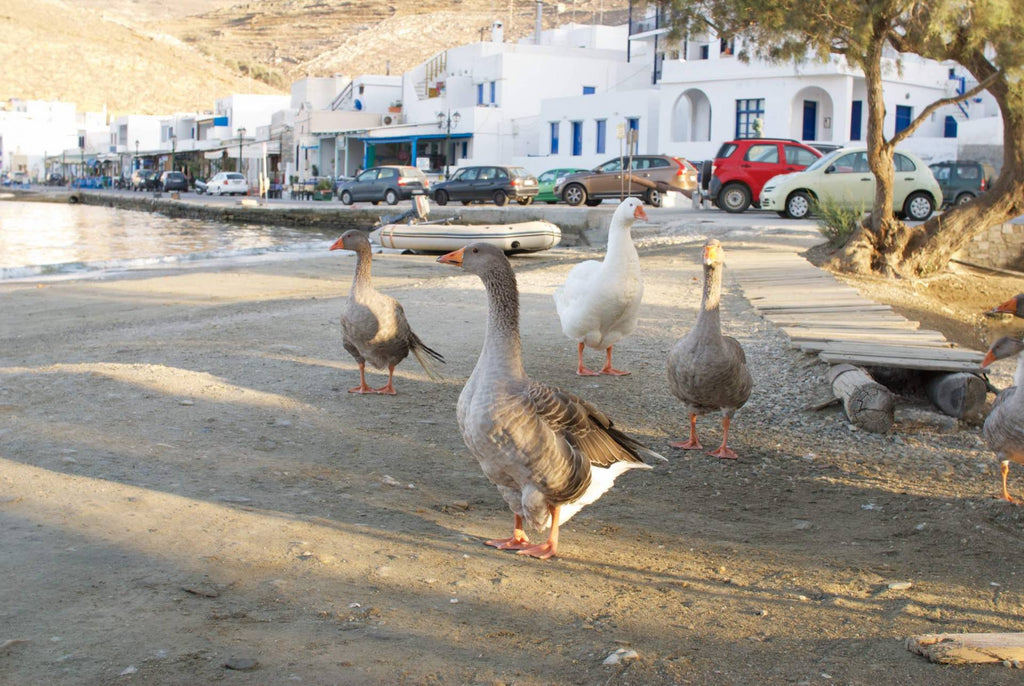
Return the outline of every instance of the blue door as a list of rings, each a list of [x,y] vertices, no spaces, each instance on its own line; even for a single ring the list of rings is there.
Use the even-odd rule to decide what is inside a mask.
[[[895,133],[898,133],[909,127],[912,120],[913,112],[912,106],[896,105],[895,126]]]
[[[817,106],[816,101],[805,100],[803,104],[803,117],[802,140],[812,141],[816,140]]]
[[[863,101],[857,100],[853,100],[851,107],[851,115],[850,138],[851,141],[856,141],[861,140],[861,136]]]
[[[956,138],[958,130],[957,120],[952,116],[946,116],[944,122],[944,138]]]

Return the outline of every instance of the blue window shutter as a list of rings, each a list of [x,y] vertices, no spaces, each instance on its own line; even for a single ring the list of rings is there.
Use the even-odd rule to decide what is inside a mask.
[[[595,152],[598,154],[604,154],[606,151],[606,120],[596,120],[596,148]]]
[[[859,100],[853,100],[851,107],[850,141],[854,141],[861,140],[863,109],[863,101]]]
[[[484,105],[484,86],[482,82],[477,85],[477,105]]]
[[[496,101],[496,82],[491,80],[490,85],[490,103],[495,105]]]
[[[583,95],[588,95],[595,94],[596,90],[596,88],[592,86],[583,86]]]
[[[583,147],[583,125],[582,121],[572,121],[572,156],[578,156],[582,155]]]
[[[555,156],[559,151],[559,122],[550,122],[550,153]]]

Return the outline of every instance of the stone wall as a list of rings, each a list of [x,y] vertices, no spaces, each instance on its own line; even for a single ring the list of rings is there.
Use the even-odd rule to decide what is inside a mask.
[[[975,236],[970,243],[955,255],[954,259],[983,266],[1015,270],[1024,272],[1024,218],[1019,218],[1010,222],[993,226]]]

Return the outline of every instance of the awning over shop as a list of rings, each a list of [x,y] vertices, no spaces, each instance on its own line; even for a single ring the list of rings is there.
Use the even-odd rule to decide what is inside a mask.
[[[411,134],[402,136],[380,137],[365,136],[358,139],[366,144],[410,143],[415,141],[432,140],[444,140],[447,138],[453,140],[473,138],[471,133],[454,133],[447,135],[444,133],[430,134]]]

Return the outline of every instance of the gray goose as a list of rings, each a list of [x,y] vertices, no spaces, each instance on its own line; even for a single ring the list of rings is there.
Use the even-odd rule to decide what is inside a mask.
[[[355,251],[357,258],[355,272],[350,293],[341,314],[342,339],[344,348],[355,358],[359,367],[360,383],[348,392],[361,394],[372,393],[394,395],[393,376],[395,367],[412,352],[430,378],[439,378],[432,361],[445,362],[443,356],[423,343],[410,327],[400,303],[393,298],[376,290],[371,279],[371,247],[366,234],[358,229],[345,232],[329,249],[343,249]],[[365,377],[365,365],[367,361],[378,369],[388,368],[388,380],[385,386],[375,389],[367,385]]]
[[[1024,465],[1024,389],[1024,348],[1024,342],[1010,337],[1002,337],[991,346],[981,364],[983,370],[997,360],[1017,356],[1018,360],[1013,385],[999,393],[983,425],[983,434],[990,447],[996,454],[1000,462],[1002,485],[1001,498],[1020,505],[1021,501],[1011,497],[1006,486],[1010,460]]]
[[[482,243],[474,243],[439,258],[439,262],[457,266],[482,278],[487,293],[489,312],[484,343],[478,362],[458,398],[457,420],[467,448],[476,457],[489,480],[494,483],[514,514],[513,532],[509,538],[489,540],[485,544],[546,560],[558,553],[559,527],[584,506],[597,500],[623,471],[650,468],[640,456],[665,459],[615,428],[611,420],[594,405],[570,393],[529,379],[523,367],[519,326],[519,303],[516,277],[505,255],[496,247]],[[523,524],[540,530],[550,525],[550,535],[545,543],[531,544]]]
[[[747,367],[745,354],[737,340],[721,334],[720,311],[723,253],[720,242],[712,239],[706,243],[703,253],[703,266],[704,276],[702,300],[695,325],[669,352],[667,369],[670,390],[684,405],[690,419],[690,437],[687,441],[670,443],[671,447],[685,449],[702,449],[696,430],[696,417],[715,410],[721,410],[723,433],[721,446],[708,454],[721,458],[737,459],[737,455],[727,445],[730,422],[735,411],[744,405],[749,397],[753,383]]]
[[[1016,295],[1000,305],[994,308],[993,312],[1002,312],[1014,314],[1017,317],[1024,318],[1024,293]]]

